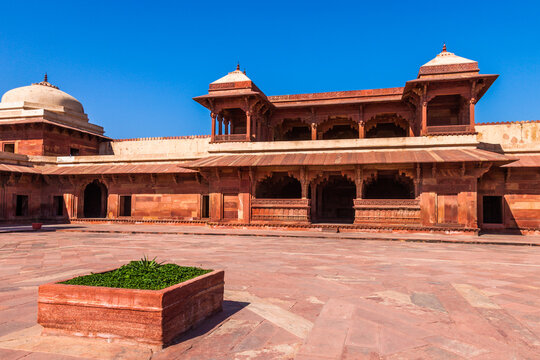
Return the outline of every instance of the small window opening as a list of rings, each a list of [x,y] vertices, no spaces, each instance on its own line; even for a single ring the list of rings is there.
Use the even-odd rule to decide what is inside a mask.
[[[79,156],[80,150],[76,148],[70,148],[70,156]]]
[[[503,224],[503,215],[502,196],[483,196],[483,222],[489,224]]]
[[[120,196],[120,216],[131,216],[131,206],[132,198],[129,194],[128,196]]]
[[[202,195],[201,204],[201,217],[204,218],[209,218],[210,216],[210,206],[209,195]]]
[[[55,212],[55,216],[63,216],[64,214],[64,201],[63,196],[54,196],[53,199],[53,207]]]
[[[26,195],[16,195],[16,216],[27,216],[28,214],[28,196]]]
[[[15,151],[15,144],[13,143],[4,143],[3,146],[3,151],[5,152],[14,153]]]

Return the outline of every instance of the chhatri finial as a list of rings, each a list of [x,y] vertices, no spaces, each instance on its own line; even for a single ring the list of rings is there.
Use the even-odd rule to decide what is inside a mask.
[[[443,42],[443,47],[442,52],[447,52],[446,44],[444,43]]]
[[[33,83],[33,85],[39,85],[51,87],[57,89],[58,89],[58,87],[53,85],[48,82],[48,76],[45,72],[43,81],[39,83]]]
[[[244,67],[243,74],[246,75],[246,69]]]
[[[240,65],[238,60],[236,70],[239,71],[240,69]]]

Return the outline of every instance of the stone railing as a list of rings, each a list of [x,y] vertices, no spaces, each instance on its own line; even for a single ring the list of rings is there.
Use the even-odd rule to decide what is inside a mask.
[[[419,200],[413,199],[354,199],[355,219],[355,223],[360,224],[387,225],[385,224],[400,225],[416,225],[420,224],[420,205]]]
[[[251,205],[252,213],[252,221],[263,222],[276,222],[299,223],[309,223],[310,219],[310,199],[252,199]]]
[[[226,135],[215,135],[214,142],[242,142],[247,141],[246,136],[246,134],[228,134]]]
[[[427,129],[427,134],[434,134],[455,133],[467,133],[471,132],[470,126],[468,125],[446,125],[442,126],[428,126]]]

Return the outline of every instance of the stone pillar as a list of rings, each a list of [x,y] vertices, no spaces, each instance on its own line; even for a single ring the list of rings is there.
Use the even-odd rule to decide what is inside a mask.
[[[317,140],[317,125],[316,123],[312,123],[311,126],[311,140]]]
[[[246,113],[246,139],[247,141],[251,141],[251,124],[252,120],[251,118],[251,114],[248,110]]]
[[[359,120],[358,125],[359,138],[363,138],[365,137],[364,126],[365,128],[365,123],[364,121],[360,121]]]
[[[425,101],[422,101],[421,115],[421,122],[422,132],[421,130],[422,135],[426,135],[427,133],[427,101],[423,100]]]
[[[306,168],[302,167],[300,170],[300,180],[299,178],[301,185],[301,193],[302,199],[307,199],[308,195],[309,180],[308,177],[307,173]]]
[[[229,134],[229,120],[227,119],[223,119],[224,123],[224,134],[227,135]]]
[[[365,124],[364,117],[364,106],[362,105],[360,105],[359,111],[358,124],[359,138],[364,138],[365,136],[364,128]]]
[[[218,135],[222,135],[222,129],[223,117],[220,115],[218,115]]]
[[[216,123],[216,114],[212,113],[211,114],[211,122],[212,120],[211,129],[212,127],[211,134],[211,142],[213,142],[215,141]]]
[[[475,106],[476,100],[474,97],[470,99],[469,104],[469,131],[474,131],[475,129]]]
[[[318,204],[316,196],[316,189],[317,185],[313,184],[313,185],[311,188],[311,219],[312,221],[317,219],[317,204]]]
[[[356,199],[360,199],[362,198],[363,186],[363,172],[362,168],[356,168],[355,175],[356,195]]]

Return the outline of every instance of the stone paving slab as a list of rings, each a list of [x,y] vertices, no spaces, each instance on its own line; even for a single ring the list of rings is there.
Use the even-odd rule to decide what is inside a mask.
[[[356,238],[341,238],[336,234],[290,236],[286,234],[249,236],[244,231],[227,230],[227,236],[206,233],[178,234],[178,226],[142,226],[90,225],[84,228],[100,232],[60,231],[0,233],[0,359],[314,359],[540,359],[540,247],[471,244],[375,241],[360,241]],[[114,268],[144,255],[179,264],[226,269],[224,310],[181,336],[172,346],[160,351],[94,340],[64,337],[40,336],[40,327],[36,324],[37,308],[37,285],[92,271]],[[147,228],[154,230],[155,234],[137,232]]]

